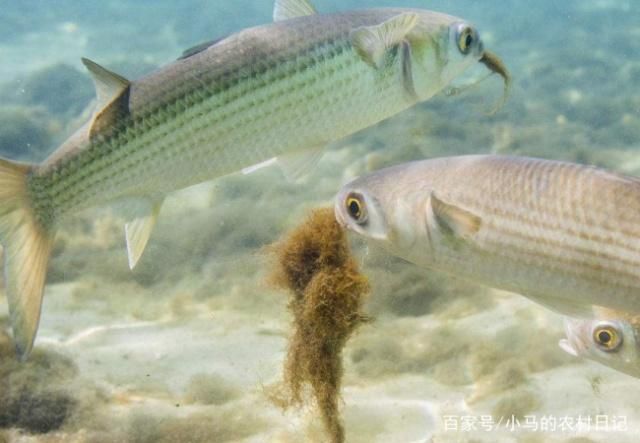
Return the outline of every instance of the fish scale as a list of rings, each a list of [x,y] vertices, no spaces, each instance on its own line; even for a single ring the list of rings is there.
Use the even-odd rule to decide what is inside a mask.
[[[278,0],[274,9],[275,23],[244,30],[223,39],[188,50],[180,59],[133,82],[87,59],[82,59],[96,83],[97,104],[91,120],[66,141],[41,164],[23,165],[0,158],[0,225],[0,241],[5,249],[5,272],[10,315],[18,355],[23,359],[29,354],[38,325],[47,264],[56,230],[67,216],[84,208],[126,200],[124,229],[130,269],[136,265],[146,246],[167,193],[233,172],[252,170],[275,158],[292,178],[311,166],[325,145],[376,123],[434,95],[478,61],[503,77],[507,91],[509,74],[496,56],[485,50],[476,30],[464,20],[440,13],[416,9],[377,9],[321,15],[305,0]]]
[[[530,176],[524,175],[522,169],[514,168],[511,174],[504,174],[501,180],[495,182],[495,192],[480,199],[478,194],[469,193],[459,200],[461,205],[487,220],[486,230],[479,239],[480,254],[477,259],[482,260],[482,256],[494,256],[506,259],[504,265],[516,269],[522,264],[531,288],[535,288],[537,277],[557,275],[558,290],[554,295],[561,296],[574,285],[581,286],[581,279],[590,279],[598,282],[600,291],[592,296],[591,301],[595,303],[615,288],[631,288],[640,289],[640,275],[625,270],[624,255],[619,252],[604,256],[601,251],[611,248],[611,236],[619,237],[635,271],[640,269],[640,236],[624,232],[615,214],[629,210],[627,203],[634,203],[639,210],[640,188],[634,180],[626,180],[622,188],[617,176],[603,176],[599,170],[533,160],[528,163]],[[552,182],[547,185],[548,191],[535,191],[537,178],[541,176]],[[636,201],[630,202],[625,197],[628,191],[626,187],[635,188]],[[590,223],[584,224],[583,208],[598,208],[587,213]],[[485,202],[498,203],[503,212],[493,211]],[[458,198],[454,190],[449,198],[455,202]],[[513,217],[518,212],[530,217]],[[513,289],[522,290],[522,286],[518,285]],[[569,230],[583,235],[570,234]],[[521,182],[523,175],[527,181]],[[510,190],[503,193],[499,189]],[[635,221],[640,222],[639,215]]]
[[[410,163],[371,174],[346,185],[336,198],[336,214],[343,224],[361,234],[370,237],[395,254],[419,265],[442,270],[489,286],[520,293],[564,313],[589,315],[592,304],[640,313],[640,181],[592,167],[556,161],[491,155],[457,157]],[[344,210],[345,198],[355,192],[363,194],[368,202],[370,226],[388,225],[384,235],[376,240],[370,231],[371,227],[358,225]],[[434,197],[440,201],[444,209],[434,206]],[[429,211],[433,211],[435,221],[429,221]]]

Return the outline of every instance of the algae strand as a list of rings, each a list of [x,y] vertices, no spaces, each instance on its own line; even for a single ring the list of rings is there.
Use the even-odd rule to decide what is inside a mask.
[[[277,287],[286,289],[290,294],[288,308],[293,316],[293,332],[290,338],[285,366],[283,383],[271,396],[273,401],[284,409],[294,406],[303,407],[308,401],[307,388],[309,388],[320,411],[325,429],[333,442],[343,442],[345,437],[339,407],[341,382],[343,373],[342,351],[347,341],[357,327],[369,319],[362,313],[363,303],[369,292],[368,280],[359,272],[357,264],[351,255],[345,232],[335,220],[332,208],[313,210],[307,220],[270,248],[274,259],[270,282]]]

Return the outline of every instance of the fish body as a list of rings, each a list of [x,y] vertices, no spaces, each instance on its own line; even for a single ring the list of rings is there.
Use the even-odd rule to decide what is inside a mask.
[[[603,310],[596,310],[596,319],[583,319],[566,317],[564,323],[566,338],[560,340],[559,345],[565,351],[574,356],[588,359],[634,377],[640,378],[640,316],[617,311],[606,310],[603,315]]]
[[[404,110],[419,101],[405,90],[400,66],[393,60],[381,69],[374,68],[362,60],[350,42],[350,31],[360,27],[376,26],[394,17],[413,12],[403,9],[383,9],[301,17],[245,30],[129,84],[127,115],[92,136],[55,153],[30,175],[28,187],[37,206],[43,209],[37,214],[44,225],[52,224],[68,213],[123,197],[163,194],[214,178],[293,151],[320,147]],[[423,25],[438,43],[423,54],[430,71],[424,81],[415,80],[419,99],[425,100],[448,84],[450,80],[480,57],[480,52],[467,59],[450,75],[442,71],[446,61],[436,59],[437,52],[447,53],[449,25],[460,19],[428,12]]]
[[[125,228],[130,268],[136,265],[147,243],[166,193],[276,159],[294,173],[313,162],[326,144],[371,125],[432,96],[486,54],[476,29],[463,20],[445,14],[413,9],[378,9],[321,15],[305,0],[277,0],[274,12],[275,23],[248,29],[189,51],[182,58],[138,80],[130,81],[89,60],[83,60],[96,83],[97,105],[90,121],[41,164],[26,165],[0,159],[0,243],[4,245],[6,285],[12,326],[18,354],[23,358],[29,354],[37,328],[47,264],[56,228],[70,214],[89,207],[122,200],[136,202]],[[493,61],[484,63],[495,71]]]
[[[640,180],[600,169],[571,163],[519,157],[481,155],[444,158],[407,163],[378,171],[355,180],[340,191],[335,204],[336,215],[343,225],[377,243],[394,254],[420,266],[436,269],[492,287],[519,293],[561,313],[590,318],[593,305],[640,313]]]

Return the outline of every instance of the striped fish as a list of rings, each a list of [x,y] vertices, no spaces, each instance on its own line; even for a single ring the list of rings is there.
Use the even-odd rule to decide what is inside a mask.
[[[349,183],[337,195],[335,206],[336,217],[343,225],[381,245],[392,253],[418,265],[439,270],[492,287],[519,293],[561,313],[581,317],[592,317],[592,305],[640,313],[640,180],[600,169],[571,163],[519,157],[482,155],[444,158],[407,163],[376,172]]]
[[[129,264],[132,269],[143,253],[166,193],[240,170],[249,171],[275,158],[292,177],[311,166],[328,143],[372,125],[434,95],[478,61],[504,77],[508,86],[508,75],[497,57],[485,50],[476,29],[466,21],[440,13],[411,9],[379,9],[320,15],[307,0],[277,0],[274,12],[275,23],[248,29],[188,51],[180,59],[136,81],[130,81],[89,60],[83,60],[95,82],[98,103],[90,121],[41,164],[21,164],[0,158],[0,242],[4,247],[5,284],[17,354],[24,359],[31,350],[38,325],[47,266],[56,230],[65,217],[85,208],[126,199],[133,210],[125,227]]]

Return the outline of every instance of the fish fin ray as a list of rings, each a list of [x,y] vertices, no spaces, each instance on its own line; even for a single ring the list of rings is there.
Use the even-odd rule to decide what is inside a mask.
[[[314,168],[324,153],[324,146],[323,146],[293,152],[277,158],[278,164],[283,172],[287,180],[294,182],[299,180]]]
[[[482,225],[482,218],[467,210],[455,205],[447,203],[440,199],[432,192],[430,196],[429,205],[433,213],[436,224],[440,231],[448,236],[467,240],[472,238],[478,232]]]
[[[97,102],[90,126],[89,137],[92,139],[99,135],[107,135],[117,121],[129,114],[129,100],[130,82],[125,78],[117,74],[110,71],[89,59],[83,58],[82,61],[90,72],[94,81],[96,90]]]
[[[259,170],[269,166],[277,162],[277,157],[273,157],[265,161],[244,168],[240,171],[245,175],[248,175]]]
[[[89,71],[95,84],[97,100],[98,100],[97,109],[101,109],[107,105],[120,95],[123,91],[129,87],[130,83],[127,79],[107,69],[87,58],[82,58],[83,63]]]
[[[53,243],[54,235],[39,225],[38,221],[34,218],[26,185],[26,177],[30,170],[30,166],[0,159],[0,242],[3,246],[5,285],[9,308],[10,318],[17,355],[22,360],[26,359],[32,349],[39,322],[48,263]]]
[[[276,0],[274,5],[273,18],[275,22],[281,21],[298,17],[313,15],[317,13],[316,9],[310,1],[306,0]]]
[[[159,200],[149,201],[148,207],[144,213],[138,216],[133,218],[125,224],[125,233],[128,261],[130,269],[134,269],[142,255],[157,221],[158,216],[164,199]]]
[[[350,35],[350,41],[358,55],[367,63],[376,68],[381,68],[384,64],[386,54],[388,50],[402,43],[417,24],[419,16],[415,13],[404,13],[393,17],[378,25],[360,27],[353,30]]]

